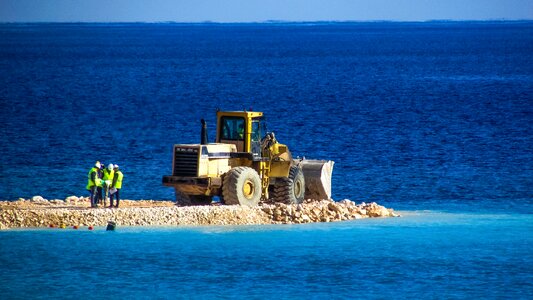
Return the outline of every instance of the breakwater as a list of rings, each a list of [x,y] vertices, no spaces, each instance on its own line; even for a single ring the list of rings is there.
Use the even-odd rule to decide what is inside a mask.
[[[113,221],[119,226],[149,226],[212,225],[242,225],[265,224],[292,224],[341,221],[374,217],[394,217],[399,216],[392,209],[388,209],[375,203],[362,203],[358,204],[350,200],[344,200],[336,202],[331,200],[307,200],[300,204],[288,205],[280,203],[270,204],[264,203],[256,207],[221,205],[214,204],[201,206],[193,206],[179,207],[170,201],[138,200],[121,200],[121,208],[89,208],[90,204],[88,197],[69,196],[64,200],[47,200],[39,196],[35,196],[31,199],[20,199],[16,201],[0,201],[0,229],[42,227],[105,226],[108,221]]]

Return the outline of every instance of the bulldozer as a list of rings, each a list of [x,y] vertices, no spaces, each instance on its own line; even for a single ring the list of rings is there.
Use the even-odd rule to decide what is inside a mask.
[[[315,199],[319,200],[331,198],[331,177],[334,161],[313,160],[294,158],[286,145],[277,142],[274,132],[267,132],[266,120],[262,112],[250,111],[217,111],[217,120],[216,139],[214,143],[208,143],[206,122],[202,119],[200,144],[177,144],[173,146],[173,156],[172,175],[167,175],[162,178],[163,185],[175,188],[177,205],[203,205],[210,204],[216,195],[222,204],[256,206],[262,201],[269,202],[281,202],[289,204],[300,204],[305,199]]]

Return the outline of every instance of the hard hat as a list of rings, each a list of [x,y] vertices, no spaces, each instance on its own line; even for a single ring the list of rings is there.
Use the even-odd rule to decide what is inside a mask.
[[[100,168],[101,166],[100,162],[98,160],[95,164],[95,167]]]
[[[109,170],[112,170],[113,168],[113,164],[109,164],[108,167]]]
[[[115,169],[118,169],[119,167],[116,163],[114,166]]]

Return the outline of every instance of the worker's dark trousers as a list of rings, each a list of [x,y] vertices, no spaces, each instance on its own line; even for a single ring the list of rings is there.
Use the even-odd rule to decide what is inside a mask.
[[[120,193],[120,189],[116,189],[118,190],[113,194],[110,195],[110,206],[113,206],[113,199],[115,195],[116,197],[116,203],[115,207],[118,207],[119,205],[120,198],[119,193]]]
[[[101,187],[97,187],[97,201],[96,203],[98,204],[104,202],[102,201],[103,199],[103,188]]]
[[[90,186],[90,192],[91,194],[90,199],[91,203],[91,207],[96,207],[97,205],[97,196],[98,198],[97,192],[97,188],[96,186],[92,186],[91,188]]]

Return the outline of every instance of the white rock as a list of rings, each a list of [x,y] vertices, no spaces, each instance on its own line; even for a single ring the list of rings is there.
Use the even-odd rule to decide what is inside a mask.
[[[47,200],[45,199],[41,196],[33,196],[31,199],[32,202],[43,202]]]
[[[75,202],[79,201],[79,197],[74,196],[70,196],[66,198],[65,201],[66,202]]]

